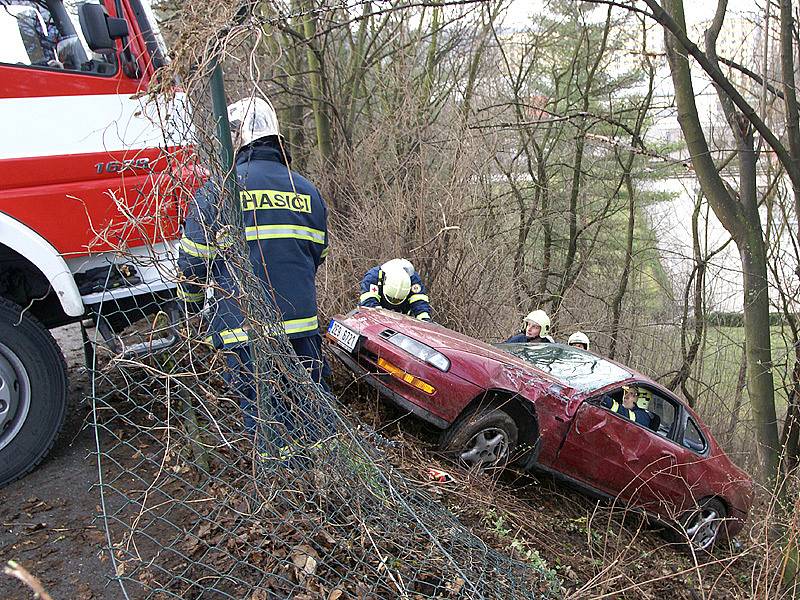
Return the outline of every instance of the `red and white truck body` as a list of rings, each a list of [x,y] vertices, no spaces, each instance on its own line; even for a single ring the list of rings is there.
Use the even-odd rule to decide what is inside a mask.
[[[164,61],[163,48],[145,0],[0,0],[0,259],[0,486],[33,469],[51,447],[63,419],[65,374],[37,388],[38,359],[26,339],[40,346],[53,342],[45,328],[91,318],[97,321],[105,305],[118,311],[169,295],[172,288],[181,199],[195,187],[188,164],[190,156],[183,148],[191,127],[182,95],[172,94],[156,98],[146,93],[152,77]],[[49,348],[39,361],[50,370],[56,369]]]
[[[155,265],[137,278],[142,282],[135,287],[82,294],[73,275],[124,258],[127,252],[170,251],[165,243],[177,237],[176,175],[185,159],[179,147],[187,120],[182,117],[180,95],[169,102],[157,102],[144,93],[155,68],[131,5],[138,2],[121,2],[131,34],[132,55],[138,64],[139,77],[131,77],[118,67],[110,74],[97,74],[65,69],[0,63],[0,128],[4,133],[0,141],[0,241],[36,266],[52,287],[64,315],[48,313],[44,322],[75,320],[85,314],[87,305],[94,305],[110,295],[124,297],[166,286]],[[112,16],[116,13],[113,1],[105,7]],[[121,249],[123,253],[106,252]]]

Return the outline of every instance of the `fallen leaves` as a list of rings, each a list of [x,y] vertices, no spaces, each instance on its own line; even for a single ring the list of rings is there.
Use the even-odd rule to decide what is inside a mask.
[[[310,546],[306,544],[301,544],[294,547],[290,556],[292,562],[296,569],[296,573],[300,581],[304,580],[307,576],[312,576],[316,573],[319,556],[317,552]]]

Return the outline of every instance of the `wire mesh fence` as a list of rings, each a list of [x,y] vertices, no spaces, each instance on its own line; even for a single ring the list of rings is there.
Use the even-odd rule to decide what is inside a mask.
[[[306,94],[304,107],[320,99],[311,89],[298,91],[292,79],[305,67],[286,63],[295,57],[271,31],[297,37],[305,16],[324,17],[323,8],[289,12],[285,7],[263,7],[262,18],[244,17],[237,2],[212,6],[193,3],[178,10],[182,26],[174,39],[174,62],[152,82],[153,99],[141,101],[164,125],[166,159],[172,162],[144,197],[113,199],[129,219],[97,234],[99,242],[116,248],[117,268],[108,271],[103,287],[127,273],[160,272],[159,281],[134,300],[105,300],[95,313],[96,326],[90,333],[93,414],[97,435],[102,510],[115,577],[125,598],[532,598],[560,596],[563,592],[557,575],[529,553],[502,551],[478,537],[446,509],[437,496],[407,477],[383,450],[384,439],[346,412],[333,395],[309,374],[320,365],[302,364],[287,337],[269,284],[258,276],[246,240],[239,203],[213,105],[212,73],[218,60],[223,66],[228,101],[265,97],[266,80],[286,96]],[[375,178],[369,156],[341,157],[339,180],[327,186],[341,203],[340,243],[356,272],[372,232],[350,241],[345,226],[368,232],[372,213],[414,232],[413,243],[429,266],[448,263],[452,281],[439,274],[443,320],[476,337],[498,327],[498,305],[509,306],[512,286],[490,285],[463,270],[501,272],[510,262],[499,239],[512,229],[504,215],[483,211],[482,200],[495,192],[496,182],[475,177],[486,165],[475,158],[488,146],[505,143],[487,135],[472,147],[463,129],[441,129],[434,145],[451,148],[452,163],[422,154],[398,108],[374,122],[391,125],[398,170]],[[614,333],[620,341],[619,358],[646,372],[670,370],[683,354],[681,307],[671,299],[655,310],[643,282],[625,296],[630,320]],[[174,295],[175,286],[186,281],[175,265],[176,248],[149,244],[143,230],[169,232],[192,208],[192,196],[202,186],[215,211],[204,235],[215,247],[215,263],[225,268],[224,285],[211,268],[195,283],[200,306]],[[713,404],[713,425],[750,430],[740,382],[734,382],[741,341],[718,334],[716,354],[705,350],[688,381],[695,385],[712,375],[720,381],[697,394],[698,404]],[[241,328],[227,334],[241,344],[220,348],[211,325],[224,299],[242,314]],[[566,300],[574,322],[602,337],[608,328],[596,303]],[[414,197],[416,186],[431,188],[412,209],[442,216],[442,229],[425,230],[426,219],[408,219],[409,204],[385,202],[383,185],[401,197]],[[574,292],[594,299],[608,293],[612,272],[601,264]],[[613,591],[605,552],[584,595]],[[353,12],[371,4],[330,5],[340,21],[329,26],[345,29]],[[360,176],[363,209],[342,217],[356,193],[348,175]],[[384,133],[371,123],[364,148],[395,157],[375,140]],[[324,160],[309,154],[303,161],[322,177],[327,175]],[[627,537],[619,543],[620,565],[631,555]],[[729,413],[715,408],[734,397]],[[461,227],[465,233],[458,241],[447,236]],[[340,309],[345,291],[330,304]],[[425,161],[442,168],[423,171]],[[174,111],[166,115],[160,107],[166,102]],[[636,593],[636,581],[621,589]]]
[[[281,393],[265,386],[270,394],[304,394],[318,409],[297,415],[312,427],[321,412],[335,416],[336,428],[315,447],[298,448],[288,462],[275,457],[262,458],[244,432],[238,403],[213,374],[214,356],[180,357],[192,343],[185,341],[186,349],[172,351],[165,360],[111,361],[96,372],[95,385],[111,392],[98,392],[95,406],[100,434],[103,502],[117,575],[128,597],[278,597],[415,597],[526,597],[556,590],[554,583],[532,568],[488,549],[425,494],[399,476],[375,449],[373,440],[360,436],[350,424],[338,418],[330,400],[301,379],[288,376],[296,362],[276,347],[271,357],[275,365],[272,374],[287,381]],[[268,423],[274,410],[267,402],[259,402],[259,416]],[[197,370],[204,361],[213,367]]]
[[[97,433],[102,511],[116,579],[125,598],[251,598],[531,598],[559,596],[560,584],[551,571],[493,550],[462,525],[425,490],[417,486],[390,464],[374,436],[357,427],[342,411],[324,385],[314,382],[289,343],[267,282],[255,275],[245,239],[237,196],[226,187],[230,174],[217,133],[218,120],[212,113],[211,64],[227,52],[244,51],[255,29],[242,26],[217,37],[230,15],[223,15],[208,25],[215,41],[200,51],[179,57],[172,69],[184,75],[182,85],[193,111],[171,114],[170,131],[181,132],[178,146],[195,148],[195,154],[175,153],[170,184],[154,186],[154,197],[136,200],[152,207],[173,196],[182,196],[191,211],[191,195],[200,183],[213,197],[217,215],[209,238],[218,241],[217,264],[223,263],[231,285],[223,288],[211,273],[202,281],[195,279],[204,308],[198,312],[170,292],[182,277],[156,247],[139,245],[136,253],[129,250],[135,235],[98,233],[106,241],[115,240],[117,262],[129,269],[158,268],[168,287],[121,302],[108,300],[98,306],[86,348],[93,347],[91,399]],[[222,298],[235,304],[243,316],[242,343],[234,349],[219,348],[209,327]],[[241,64],[228,77],[228,99],[259,97],[258,84]],[[132,233],[149,218],[158,229],[167,229],[158,210],[140,211],[121,229]]]

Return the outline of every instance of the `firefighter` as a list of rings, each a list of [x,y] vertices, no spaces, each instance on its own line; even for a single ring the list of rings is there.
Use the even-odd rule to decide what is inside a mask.
[[[317,314],[315,274],[328,253],[327,207],[314,185],[290,168],[290,157],[280,134],[276,113],[269,103],[259,98],[240,100],[229,106],[228,111],[236,154],[235,162],[238,199],[250,261],[263,286],[265,301],[270,301],[280,316],[283,328],[295,353],[309,371],[313,381],[321,386],[324,366]],[[248,332],[239,303],[240,291],[224,257],[231,228],[219,226],[217,199],[221,197],[216,182],[212,181],[198,191],[189,211],[179,249],[179,265],[184,277],[177,293],[191,306],[197,307],[204,301],[208,278],[213,279],[215,300],[209,341],[226,352],[228,371],[225,378],[239,393],[247,432],[256,432],[255,390]],[[301,434],[288,405],[275,401],[273,418],[282,426],[268,433],[278,448],[284,448]],[[308,437],[319,437],[312,422],[304,430]],[[302,413],[307,407],[295,406]]]
[[[431,308],[426,290],[418,274],[411,263],[405,259],[393,259],[381,265],[373,267],[366,273],[361,281],[359,305],[369,307],[381,307],[412,316],[420,320],[431,321]]]
[[[618,402],[608,395],[604,396],[601,404],[612,411],[617,413],[630,420],[649,428],[651,425],[651,416],[648,410],[638,405],[653,395],[646,390],[635,386],[622,385],[623,394],[622,403]]]
[[[550,320],[547,314],[542,310],[534,310],[524,317],[521,332],[510,337],[505,343],[553,343],[553,339],[549,336],[550,326]]]
[[[589,348],[589,340],[588,336],[584,333],[580,331],[577,331],[571,335],[568,340],[568,345],[586,350],[590,349]]]

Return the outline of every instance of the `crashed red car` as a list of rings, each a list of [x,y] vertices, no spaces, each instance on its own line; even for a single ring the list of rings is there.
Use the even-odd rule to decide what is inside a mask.
[[[667,389],[629,368],[586,351],[560,344],[501,344],[493,346],[432,323],[423,322],[383,309],[359,308],[344,316],[334,317],[325,335],[332,353],[355,374],[380,391],[382,396],[443,431],[440,444],[463,462],[483,467],[512,463],[519,468],[549,472],[591,491],[641,508],[702,550],[710,549],[719,538],[739,532],[752,502],[752,480],[726,456],[697,414]],[[600,405],[604,397],[621,401],[623,384],[648,390],[651,427],[644,427]]]

